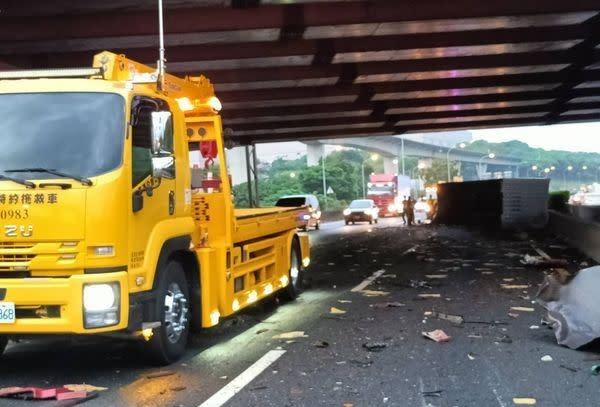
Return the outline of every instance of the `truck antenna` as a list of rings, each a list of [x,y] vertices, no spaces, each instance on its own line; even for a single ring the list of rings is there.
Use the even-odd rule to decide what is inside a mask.
[[[158,7],[159,29],[159,59],[157,62],[158,77],[157,80],[157,86],[159,90],[164,90],[165,69],[166,69],[165,65],[166,61],[165,56],[164,35],[163,20],[163,0],[158,0]]]

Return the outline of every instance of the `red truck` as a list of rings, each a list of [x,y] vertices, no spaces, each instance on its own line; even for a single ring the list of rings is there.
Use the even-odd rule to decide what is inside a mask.
[[[367,194],[367,199],[372,199],[377,207],[379,208],[379,214],[381,217],[388,216],[398,216],[403,210],[401,201],[398,200],[398,176],[393,174],[371,174],[369,180]]]

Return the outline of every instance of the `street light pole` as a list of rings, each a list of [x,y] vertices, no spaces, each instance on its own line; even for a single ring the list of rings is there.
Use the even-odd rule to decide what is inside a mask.
[[[323,190],[324,200],[323,205],[323,209],[326,209],[327,191],[326,181],[325,164],[325,160],[326,156],[325,151],[323,151],[322,162],[322,178]]]
[[[449,148],[447,152],[447,182],[450,182],[450,176],[451,178],[450,169],[450,161],[449,156],[451,151],[455,149],[455,147],[453,146]],[[466,146],[467,145],[463,142],[462,141],[459,145],[460,148],[465,148]]]
[[[478,172],[478,176],[479,180],[481,180],[482,166],[482,160],[486,157],[493,159],[495,158],[495,154],[493,153],[489,153],[487,154],[482,156],[478,161],[478,167],[479,171]]]
[[[363,191],[362,198],[364,199],[366,194],[365,185],[365,179],[364,166],[365,162],[364,159],[361,165],[362,173],[362,193]]]

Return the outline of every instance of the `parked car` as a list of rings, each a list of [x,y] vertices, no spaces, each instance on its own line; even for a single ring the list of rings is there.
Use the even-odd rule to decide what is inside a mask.
[[[276,203],[275,206],[282,207],[306,207],[306,211],[301,211],[298,220],[299,228],[306,231],[309,227],[314,227],[317,231],[320,227],[321,212],[318,199],[314,195],[308,194],[303,195],[290,195],[281,197]]]
[[[347,208],[343,212],[345,224],[348,225],[351,221],[353,225],[356,221],[366,221],[370,224],[378,222],[379,212],[379,208],[375,204],[373,200],[369,199],[359,199],[357,200],[353,200]]]

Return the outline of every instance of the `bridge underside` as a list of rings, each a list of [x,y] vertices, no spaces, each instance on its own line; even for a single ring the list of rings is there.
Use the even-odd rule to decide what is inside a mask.
[[[562,123],[599,120],[600,116],[600,3],[596,0],[563,1],[507,0],[503,1],[455,0],[398,1],[166,0],[167,69],[178,74],[205,74],[213,81],[224,106],[223,116],[230,140],[242,144],[258,142],[383,135],[455,129]],[[94,53],[106,48],[153,65],[157,57],[157,20],[154,0],[109,0],[101,2],[75,2],[64,0],[4,0],[0,17],[0,69],[88,66]]]

